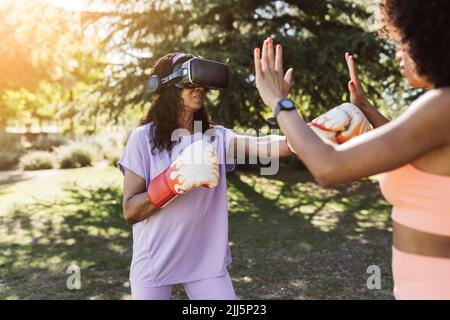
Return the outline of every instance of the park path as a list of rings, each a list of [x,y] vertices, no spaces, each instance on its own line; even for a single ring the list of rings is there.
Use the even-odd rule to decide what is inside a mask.
[[[45,179],[67,172],[67,169],[50,169],[46,170],[34,170],[30,171],[18,170],[0,171],[0,186],[18,182],[26,180],[37,179]],[[99,168],[105,168],[108,164],[104,161],[96,164],[94,167]]]
[[[76,169],[55,169],[28,171],[19,170],[5,171],[0,171],[0,215],[6,214],[11,206],[22,203],[23,204],[30,201],[34,202],[43,200],[47,198],[55,198],[64,195],[64,187],[73,182],[94,182],[98,180],[110,179],[116,179],[119,174],[118,170],[111,175],[111,170],[106,163],[100,163],[92,167],[88,167]]]
[[[18,182],[20,181],[34,179],[45,179],[58,173],[59,169],[52,169],[48,170],[25,171],[20,170],[6,171],[0,171],[0,186]]]

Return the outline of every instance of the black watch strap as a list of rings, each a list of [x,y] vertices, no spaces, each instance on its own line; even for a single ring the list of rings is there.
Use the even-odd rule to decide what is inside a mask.
[[[294,102],[291,100],[286,98],[282,98],[284,99],[279,100],[276,105],[273,112],[273,117],[266,119],[266,121],[270,126],[274,127],[278,127],[277,118],[278,114],[283,110],[291,111],[292,110],[296,110]],[[291,107],[283,107],[282,103],[285,99],[291,103]]]
[[[273,113],[275,119],[276,119],[279,113],[282,109],[281,110],[281,105],[278,103],[277,103]]]
[[[289,111],[296,110],[294,102],[292,100],[285,98],[284,98],[277,102],[273,114],[274,114],[274,118],[276,119],[279,113],[283,110]],[[291,104],[291,106],[290,107],[284,106],[282,104],[283,102],[287,102]]]

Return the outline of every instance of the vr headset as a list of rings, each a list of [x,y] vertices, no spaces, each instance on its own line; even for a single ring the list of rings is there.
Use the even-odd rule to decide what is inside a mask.
[[[173,85],[179,88],[186,88],[203,87],[206,89],[223,89],[227,87],[229,82],[229,69],[225,64],[210,60],[200,58],[195,56],[182,64],[176,64],[176,61],[185,54],[178,53],[171,59],[174,66],[173,72],[168,76],[161,79],[158,75],[154,75],[149,79],[148,86],[150,93],[158,93],[162,89]]]

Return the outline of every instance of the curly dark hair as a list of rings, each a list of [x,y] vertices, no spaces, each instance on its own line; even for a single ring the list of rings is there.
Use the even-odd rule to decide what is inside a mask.
[[[380,4],[381,22],[381,34],[387,38],[396,41],[408,52],[415,64],[419,74],[427,78],[436,88],[450,85],[450,1],[446,0],[433,0],[429,1],[419,0],[382,0]]]
[[[170,151],[173,147],[174,142],[171,138],[173,131],[179,128],[179,117],[183,109],[184,103],[181,96],[181,89],[174,86],[170,86],[162,89],[144,117],[140,121],[141,126],[151,122],[154,122],[149,134],[153,144],[152,151],[153,154],[157,149],[160,151],[165,149]],[[177,53],[169,53],[158,60],[152,68],[150,76],[157,75],[161,78],[170,75],[174,67],[172,59]],[[211,127],[211,125],[205,106],[201,106],[203,107],[194,113],[194,121],[201,121],[203,133]],[[176,66],[190,59],[194,56],[190,54],[185,54],[176,61]]]

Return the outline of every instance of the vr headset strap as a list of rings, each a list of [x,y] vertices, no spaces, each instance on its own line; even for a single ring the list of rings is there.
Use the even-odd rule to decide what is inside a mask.
[[[171,83],[176,81],[184,77],[184,73],[182,68],[181,70],[177,71],[166,77],[160,80],[162,85]]]

